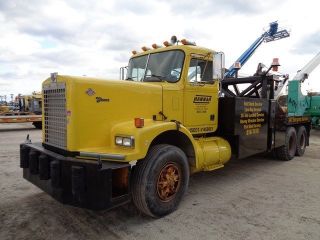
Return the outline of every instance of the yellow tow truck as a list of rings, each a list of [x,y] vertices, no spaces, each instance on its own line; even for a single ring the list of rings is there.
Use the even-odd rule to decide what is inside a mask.
[[[289,119],[280,111],[277,103],[274,99],[274,83],[278,80],[269,71],[278,67],[279,63],[275,60],[269,69],[246,78],[224,78],[224,54],[199,46],[185,39],[178,41],[174,37],[172,42],[164,42],[164,47],[153,43],[152,48],[142,47],[143,51],[138,54],[135,50],[129,61],[126,78],[122,80],[109,80],[61,75],[54,73],[43,83],[43,143],[32,143],[30,139],[20,145],[20,162],[24,178],[42,189],[62,203],[93,209],[109,209],[133,200],[134,204],[142,213],[154,217],[161,217],[175,210],[187,190],[190,174],[201,171],[210,171],[221,168],[231,157],[244,158],[258,153],[275,151],[279,159],[290,160],[296,155],[302,155],[308,143],[310,128],[310,119]],[[297,132],[306,132],[303,139],[297,139]],[[235,86],[246,84],[242,91]]]

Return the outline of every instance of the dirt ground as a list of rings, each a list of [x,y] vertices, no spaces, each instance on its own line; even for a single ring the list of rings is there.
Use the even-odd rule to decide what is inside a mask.
[[[320,239],[320,160],[319,156],[320,138],[320,131],[312,131],[311,143],[304,156],[288,162],[277,161],[269,158],[258,157],[230,162],[225,168],[211,172],[197,174],[191,177],[189,189],[177,211],[164,218],[155,220],[139,215],[131,204],[109,211],[102,211],[98,212],[81,209],[61,204],[22,178],[22,171],[19,167],[19,145],[29,133],[33,142],[40,141],[41,131],[34,129],[31,124],[0,124],[0,239],[57,239],[61,240],[70,239],[181,239],[252,239],[256,240],[263,239],[306,239],[315,240]]]

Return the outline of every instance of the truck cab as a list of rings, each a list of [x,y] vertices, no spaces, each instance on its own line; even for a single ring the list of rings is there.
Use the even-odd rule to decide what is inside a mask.
[[[219,84],[218,77],[213,80],[213,58],[220,53],[216,53],[212,50],[190,45],[176,45],[163,48],[158,48],[133,55],[129,62],[127,76],[125,80],[130,81],[151,83],[161,85],[162,89],[163,109],[163,114],[162,118],[166,117],[169,120],[180,121],[192,134],[199,134],[209,132],[214,132],[217,128],[217,113]],[[222,65],[219,69],[214,69],[217,71],[221,70]]]

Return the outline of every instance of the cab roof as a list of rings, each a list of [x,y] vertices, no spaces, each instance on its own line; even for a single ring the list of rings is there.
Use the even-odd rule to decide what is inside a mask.
[[[191,54],[195,54],[206,55],[209,53],[215,53],[215,51],[214,50],[198,46],[190,45],[174,45],[166,47],[165,46],[160,48],[152,49],[146,51],[142,51],[132,55],[131,58],[132,58],[145,55],[152,53],[165,52],[165,51],[174,50],[181,50],[185,52],[187,54],[185,55]]]

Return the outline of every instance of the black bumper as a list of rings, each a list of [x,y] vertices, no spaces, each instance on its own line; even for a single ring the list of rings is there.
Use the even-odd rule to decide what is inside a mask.
[[[39,144],[20,144],[20,167],[23,168],[23,177],[50,195],[57,200],[65,204],[97,210],[109,209],[120,205],[130,201],[129,186],[130,172],[131,166],[126,163],[119,163],[103,162],[99,164],[97,161],[89,160],[85,160],[62,156],[51,151],[45,149]]]

